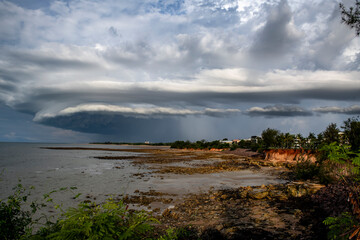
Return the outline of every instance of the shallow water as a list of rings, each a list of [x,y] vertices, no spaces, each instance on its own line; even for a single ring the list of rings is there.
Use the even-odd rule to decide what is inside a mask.
[[[101,160],[93,157],[100,156],[135,156],[143,153],[88,150],[60,150],[46,149],[42,147],[86,147],[126,149],[142,148],[138,146],[98,145],[80,144],[46,144],[0,143],[0,168],[4,171],[1,177],[0,188],[0,198],[3,199],[13,192],[12,188],[20,178],[25,186],[35,186],[32,196],[39,199],[45,193],[64,187],[77,187],[77,190],[54,193],[53,198],[56,203],[63,203],[65,208],[76,205],[80,201],[90,197],[98,202],[102,202],[111,195],[115,196],[128,194],[132,194],[137,190],[145,192],[151,190],[180,195],[207,191],[212,187],[216,189],[279,183],[281,181],[265,171],[257,171],[245,170],[234,172],[229,172],[206,174],[183,175],[169,174],[152,174],[146,165],[133,165],[131,160]],[[187,166],[190,162],[180,162],[174,164]],[[83,193],[77,200],[72,199],[78,193]],[[133,176],[137,173],[144,173],[143,177]],[[196,163],[206,163],[204,159]],[[167,165],[174,165],[173,163]]]

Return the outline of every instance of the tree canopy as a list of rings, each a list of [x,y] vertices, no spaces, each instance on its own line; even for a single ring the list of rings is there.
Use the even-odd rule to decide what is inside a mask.
[[[341,3],[339,5],[341,10],[342,20],[343,22],[352,28],[355,28],[356,32],[356,35],[359,36],[360,34],[360,1],[358,0],[356,0],[354,6],[348,7],[350,8],[345,7],[345,5]]]
[[[339,134],[340,130],[337,127],[336,123],[332,123],[330,124],[329,124],[325,131],[322,133],[324,140],[325,143],[329,144],[335,142],[339,143]]]
[[[346,139],[349,143],[350,144],[353,151],[359,151],[360,149],[360,124],[359,117],[357,118],[349,118],[348,120],[344,121],[344,126],[342,127],[344,130],[345,137]]]

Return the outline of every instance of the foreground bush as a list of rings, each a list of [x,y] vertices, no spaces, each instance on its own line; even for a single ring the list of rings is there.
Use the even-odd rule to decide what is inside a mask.
[[[30,193],[19,183],[14,189],[15,193],[11,195],[5,200],[0,200],[0,239],[9,240],[21,239],[40,240],[50,239],[54,240],[67,239],[71,240],[86,239],[96,240],[105,239],[124,239],[154,239],[165,240],[190,239],[195,235],[185,229],[174,229],[170,228],[165,230],[156,229],[155,225],[160,222],[144,211],[129,211],[127,206],[121,202],[115,203],[111,198],[102,204],[98,205],[93,202],[82,202],[75,208],[70,208],[64,212],[56,223],[48,222],[35,234],[33,234],[33,226],[37,224],[39,219],[33,219],[34,214],[40,207],[45,205],[34,202],[30,203],[30,210],[26,210],[29,206],[26,204]],[[45,201],[52,202],[50,194],[44,194]],[[163,235],[160,234],[165,231]]]
[[[109,199],[105,204],[97,205],[94,203],[80,203],[77,208],[71,208],[65,212],[63,218],[56,223],[55,232],[48,235],[45,239],[125,239],[142,239],[148,231],[153,229],[152,223],[157,223],[157,220],[148,216],[146,212],[130,213],[125,205],[121,203],[116,203]]]
[[[20,182],[14,189],[14,194],[9,196],[6,200],[0,200],[0,239],[10,240],[15,239],[19,239],[26,238],[30,236],[32,232],[32,226],[35,222],[32,218],[37,209],[37,205],[34,203],[30,203],[31,210],[23,210],[23,207],[26,203],[28,199],[30,192],[27,192]]]
[[[306,180],[315,178],[319,174],[320,168],[318,164],[314,163],[309,160],[302,160],[298,162],[297,163],[294,168],[293,171],[294,174],[296,179]]]

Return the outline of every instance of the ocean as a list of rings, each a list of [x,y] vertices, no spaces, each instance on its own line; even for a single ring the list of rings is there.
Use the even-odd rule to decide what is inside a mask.
[[[94,158],[97,156],[110,156],[116,154],[116,156],[133,156],[141,153],[86,150],[62,150],[44,149],[47,147],[68,147],[125,148],[125,146],[110,145],[70,144],[10,143],[0,143],[0,199],[4,199],[15,191],[12,189],[20,182],[28,191],[33,185],[34,189],[31,193],[32,198],[40,200],[44,194],[63,188],[76,187],[76,190],[61,191],[53,194],[53,198],[56,203],[62,203],[67,206],[72,206],[81,200],[91,198],[101,202],[112,195],[121,195],[132,193],[141,186],[132,175],[136,173],[149,171],[132,165],[128,160],[102,160]],[[82,193],[78,200],[73,199],[78,193]],[[136,148],[136,146],[126,146],[126,148]]]

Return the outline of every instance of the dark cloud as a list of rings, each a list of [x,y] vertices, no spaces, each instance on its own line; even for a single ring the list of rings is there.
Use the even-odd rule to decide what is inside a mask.
[[[46,89],[48,88],[39,89],[31,94],[28,99],[23,99],[19,102],[13,102],[13,107],[18,110],[29,113],[35,113],[48,108],[52,106],[61,110],[68,106],[94,102],[108,103],[116,105],[129,106],[132,104],[150,104],[161,107],[170,107],[190,109],[194,107],[211,108],[215,103],[226,109],[232,108],[241,103],[285,103],[298,104],[304,100],[326,100],[349,101],[360,101],[360,88],[342,88],[336,89],[332,88],[284,91],[243,92],[230,93],[226,92],[213,92],[207,91],[185,92],[179,92],[160,90],[154,90],[142,87],[133,87],[131,88],[122,90],[116,89],[78,89],[62,91],[54,89]],[[203,114],[216,114],[224,116],[224,112],[216,113],[212,113],[204,111]]]
[[[255,116],[274,117],[291,117],[306,116],[310,116],[314,115],[310,112],[302,108],[297,106],[285,105],[276,105],[274,106],[267,106],[263,108],[261,107],[255,107],[251,108],[246,111],[246,114],[250,116]]]
[[[175,118],[168,118],[148,119],[129,117],[125,117],[121,115],[103,112],[82,112],[69,115],[50,118],[44,118],[41,123],[50,126],[77,131],[79,132],[103,134],[115,137],[120,141],[143,141],[148,140],[153,141],[174,140],[182,138],[181,128],[179,130],[179,121]]]
[[[314,108],[313,110],[314,112],[323,113],[332,113],[339,114],[356,115],[360,115],[360,106],[358,105],[352,105],[354,106],[346,107],[324,107]]]
[[[300,40],[301,35],[296,28],[292,23],[292,13],[287,1],[286,0],[282,0],[279,5],[272,9],[269,14],[265,26],[261,29],[257,35],[254,43],[251,49],[251,51],[256,57],[263,58],[263,57],[268,58],[279,56],[281,56],[296,47],[296,42]]]
[[[99,136],[92,134],[88,134],[61,129],[40,124],[36,123],[32,121],[33,117],[31,114],[20,113],[7,106],[0,103],[0,142],[87,142],[96,140]]]

